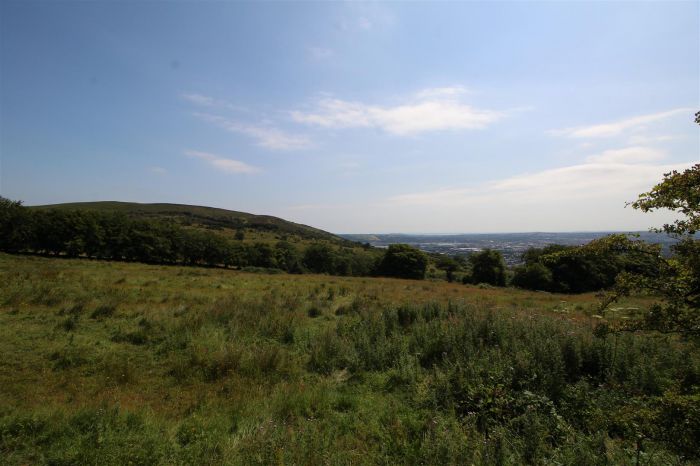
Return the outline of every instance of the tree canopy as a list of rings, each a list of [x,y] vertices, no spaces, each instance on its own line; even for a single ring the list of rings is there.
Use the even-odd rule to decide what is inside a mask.
[[[378,267],[378,271],[380,275],[399,278],[420,279],[425,278],[428,262],[428,257],[421,251],[407,244],[391,244],[388,248]]]
[[[663,180],[648,192],[640,194],[638,199],[631,204],[634,209],[638,209],[645,213],[659,209],[668,209],[679,213],[685,217],[670,224],[666,224],[655,230],[677,235],[694,234],[700,230],[700,163],[695,165],[681,172],[675,170],[665,174]]]
[[[602,258],[618,254],[636,257],[642,266],[635,269],[627,270],[617,275],[614,288],[606,295],[601,304],[602,310],[623,296],[636,292],[646,292],[659,297],[662,303],[654,305],[642,321],[628,323],[622,326],[626,329],[643,328],[667,332],[676,332],[691,335],[700,335],[700,241],[695,236],[700,218],[700,204],[698,196],[700,188],[700,163],[682,172],[674,171],[665,174],[663,180],[648,193],[643,193],[637,201],[631,204],[633,208],[646,212],[660,208],[669,209],[681,214],[681,218],[656,230],[664,231],[677,237],[680,241],[670,248],[673,254],[670,258],[663,257],[659,245],[652,245],[618,234],[599,239],[568,253],[569,257],[586,254]]]
[[[488,249],[483,250],[469,256],[469,261],[472,267],[471,278],[471,282],[476,284],[480,283],[484,283],[496,286],[505,286],[506,280],[506,266],[502,255],[499,251]]]
[[[193,228],[168,219],[133,218],[122,212],[70,209],[28,209],[19,202],[0,197],[0,250],[12,253],[29,253],[53,256],[91,258],[165,264],[182,264],[227,267],[252,267],[283,270],[292,273],[308,271],[338,275],[372,275],[378,251],[359,247],[341,247],[322,239],[296,245],[286,241],[279,241],[275,244],[263,242],[245,243],[242,229],[231,235],[218,228]]]

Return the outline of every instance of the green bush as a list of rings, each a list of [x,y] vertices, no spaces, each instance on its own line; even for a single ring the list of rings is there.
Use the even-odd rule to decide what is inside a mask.
[[[424,279],[426,273],[428,262],[427,256],[421,251],[407,244],[391,244],[388,248],[379,264],[378,269],[379,274],[384,276],[401,278],[416,279]]]

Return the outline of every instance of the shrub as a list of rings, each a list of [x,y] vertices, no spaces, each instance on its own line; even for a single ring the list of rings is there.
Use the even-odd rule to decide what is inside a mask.
[[[428,262],[427,256],[421,251],[407,244],[391,244],[388,248],[378,267],[379,274],[391,277],[415,279],[424,279],[427,268]]]
[[[505,286],[506,280],[506,268],[504,260],[500,252],[489,249],[485,249],[468,257],[472,268],[471,275],[471,281],[476,284],[483,283],[498,286]]]
[[[512,285],[516,287],[533,290],[550,291],[554,289],[552,272],[544,265],[538,262],[521,266],[515,268],[512,281]]]

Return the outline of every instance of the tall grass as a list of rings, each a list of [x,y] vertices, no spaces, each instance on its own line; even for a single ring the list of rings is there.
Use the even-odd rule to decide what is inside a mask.
[[[6,464],[637,464],[681,464],[698,460],[697,446],[700,435],[700,357],[696,343],[666,335],[643,333],[610,334],[601,320],[588,317],[591,296],[571,297],[408,281],[253,275],[213,270],[192,275],[184,268],[48,260],[0,256],[0,353],[0,456]],[[557,305],[563,300],[582,311],[562,313]]]

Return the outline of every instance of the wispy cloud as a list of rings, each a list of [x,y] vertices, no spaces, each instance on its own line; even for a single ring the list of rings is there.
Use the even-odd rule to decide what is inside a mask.
[[[682,136],[675,134],[646,135],[636,134],[638,135],[632,135],[629,139],[630,144],[638,144],[642,145],[647,144],[653,144],[671,141],[681,139]]]
[[[181,95],[181,97],[189,102],[197,105],[208,106],[215,106],[217,101],[214,98],[200,94],[194,93],[186,93]]]
[[[683,164],[668,164],[660,163],[666,154],[655,149],[640,147],[631,147],[615,150],[610,150],[589,156],[584,163],[532,173],[523,174],[471,187],[438,189],[432,191],[399,195],[387,200],[392,203],[402,205],[419,205],[454,206],[476,204],[499,204],[505,202],[512,204],[544,205],[548,203],[577,202],[594,199],[616,199],[631,200],[639,193],[656,183],[663,173],[689,166],[691,162]]]
[[[581,126],[550,131],[551,134],[575,138],[600,138],[617,136],[623,134],[624,132],[642,129],[653,123],[684,113],[693,113],[693,108],[678,108],[662,112],[638,116],[607,123],[585,126]]]
[[[385,106],[330,98],[321,99],[310,112],[296,111],[291,112],[292,119],[297,122],[327,128],[378,128],[395,135],[410,135],[429,131],[452,130],[466,130],[483,129],[506,116],[505,112],[476,108],[461,101],[461,97],[466,91],[463,87],[456,86],[422,90],[402,104]]]
[[[157,166],[153,166],[148,168],[148,170],[152,173],[159,175],[163,175],[167,173],[167,171],[165,168]]]
[[[221,171],[229,173],[240,174],[250,174],[257,173],[261,171],[259,168],[249,165],[241,161],[231,159],[207,152],[188,150],[184,152],[188,157],[197,158],[205,161],[212,166]]]
[[[468,93],[468,89],[463,86],[457,85],[455,86],[451,86],[432,88],[425,89],[420,91],[416,93],[416,98],[421,99],[442,99],[446,98],[450,99],[459,97]]]
[[[239,111],[246,110],[244,107],[232,104],[229,102],[209,96],[197,93],[181,93],[181,98],[197,106],[217,108],[222,108]]]
[[[204,113],[193,113],[196,117],[214,124],[222,128],[227,131],[246,135],[256,140],[257,145],[274,150],[297,150],[311,148],[313,144],[307,136],[290,134],[273,127],[267,126],[259,126],[241,123],[221,116]]]
[[[656,148],[634,146],[620,149],[607,150],[597,154],[592,155],[586,158],[586,161],[590,163],[613,164],[636,164],[648,162],[653,162],[661,160],[666,156],[665,152]]]

